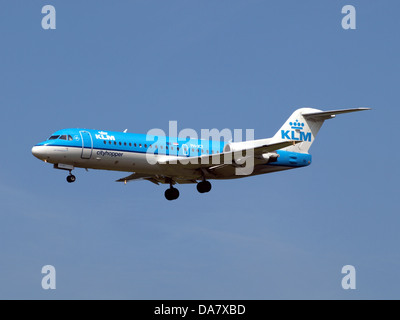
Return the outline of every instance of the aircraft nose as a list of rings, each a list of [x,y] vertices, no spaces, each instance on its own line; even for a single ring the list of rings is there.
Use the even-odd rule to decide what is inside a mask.
[[[41,160],[45,159],[46,157],[43,146],[34,146],[32,149],[32,154],[36,157]]]

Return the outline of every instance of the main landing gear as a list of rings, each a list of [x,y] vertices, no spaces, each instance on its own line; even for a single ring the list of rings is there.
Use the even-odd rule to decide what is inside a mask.
[[[202,181],[197,184],[197,189],[199,193],[207,193],[211,191],[212,187],[212,186],[210,182],[206,180],[205,172],[204,169],[201,171],[202,177]]]
[[[165,191],[165,198],[170,201],[178,199],[179,195],[179,190],[171,186],[170,188]]]
[[[211,190],[212,186],[210,182],[205,180],[203,181],[198,183],[197,185],[197,189],[199,193],[207,193]]]
[[[170,184],[170,188],[165,191],[165,198],[170,201],[175,200],[179,198],[179,190],[173,187],[172,182]],[[212,186],[210,182],[208,181],[202,181],[197,184],[197,189],[199,193],[207,193],[211,190]]]
[[[169,180],[170,186],[170,188],[165,191],[165,198],[170,201],[178,199],[179,195],[179,190],[173,187],[173,180],[171,179]]]

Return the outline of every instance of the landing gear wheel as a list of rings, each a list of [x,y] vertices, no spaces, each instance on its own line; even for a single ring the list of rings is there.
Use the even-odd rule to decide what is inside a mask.
[[[179,190],[175,188],[170,188],[165,191],[165,198],[170,201],[173,200],[174,200],[178,199],[179,195]]]
[[[212,186],[210,182],[208,181],[202,181],[197,184],[197,189],[199,193],[207,193],[211,190]]]
[[[70,176],[66,176],[68,177],[66,178],[68,183],[72,183],[76,181],[76,177],[73,175],[68,175]]]

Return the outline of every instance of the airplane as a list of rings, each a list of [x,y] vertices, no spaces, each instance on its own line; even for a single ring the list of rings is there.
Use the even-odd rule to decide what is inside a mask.
[[[316,136],[325,120],[331,119],[340,114],[369,110],[369,108],[360,108],[326,111],[310,108],[300,108],[293,113],[275,135],[271,138],[239,142],[232,142],[214,141],[189,138],[183,141],[175,137],[128,133],[126,129],[124,132],[113,132],[100,130],[82,129],[66,129],[55,132],[46,141],[36,144],[32,149],[32,154],[37,158],[47,163],[52,163],[54,168],[69,171],[67,181],[72,184],[77,179],[71,172],[76,168],[107,170],[127,172],[132,174],[116,181],[126,183],[132,180],[146,180],[158,185],[165,184],[170,186],[165,192],[165,199],[170,200],[176,200],[179,196],[179,190],[173,186],[179,184],[197,184],[197,191],[204,194],[211,190],[212,186],[208,180],[235,179],[309,166],[312,160],[311,156],[308,152]],[[253,164],[249,172],[245,174],[238,174],[238,169],[244,169],[247,163]]]

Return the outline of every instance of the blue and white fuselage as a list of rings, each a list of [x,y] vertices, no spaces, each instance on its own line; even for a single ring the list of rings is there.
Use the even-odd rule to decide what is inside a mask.
[[[118,181],[126,182],[130,180],[141,179],[147,180],[157,184],[166,183],[171,186],[166,192],[167,199],[172,200],[179,196],[179,192],[172,186],[176,183],[197,183],[197,189],[202,193],[210,191],[211,185],[207,180],[218,179],[232,179],[308,166],[311,162],[311,155],[307,152],[324,120],[331,118],[336,114],[364,110],[360,109],[339,110],[324,112],[314,109],[304,108],[295,111],[273,138],[234,143],[196,139],[187,139],[183,141],[173,137],[157,136],[133,133],[83,129],[66,129],[55,132],[49,139],[36,145],[32,149],[33,155],[43,161],[54,164],[55,168],[70,171],[67,182],[75,182],[75,177],[70,173],[75,168],[97,169],[130,172],[131,175]],[[252,166],[250,171],[246,174],[237,174],[237,169],[246,166],[250,161]],[[230,157],[230,161],[225,160]]]

